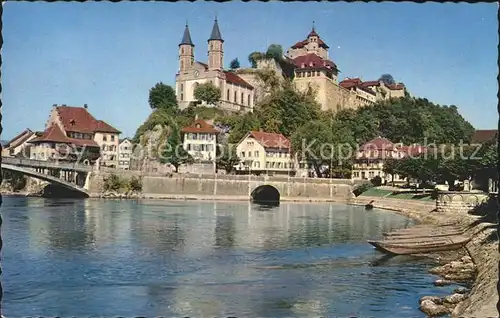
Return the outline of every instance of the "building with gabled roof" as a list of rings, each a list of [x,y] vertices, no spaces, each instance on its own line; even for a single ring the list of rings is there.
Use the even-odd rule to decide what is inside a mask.
[[[197,119],[190,125],[181,130],[183,141],[183,148],[198,162],[212,162],[216,159],[217,137],[220,131],[212,125],[201,119]]]
[[[388,181],[392,181],[400,183],[405,181],[406,179],[396,174],[390,176],[383,172],[385,162],[392,159],[399,160],[408,157],[414,158],[424,154],[427,150],[427,148],[418,144],[414,144],[406,146],[401,144],[396,144],[385,138],[379,136],[358,147],[356,153],[352,173],[352,179],[359,180],[370,180],[377,176],[381,178],[382,182]]]
[[[83,155],[90,165],[100,158],[100,165],[110,167],[118,167],[118,151],[119,135],[121,132],[104,121],[96,119],[88,110],[87,104],[81,107],[54,104],[52,108],[49,118],[46,123],[44,132],[38,137],[29,142],[34,145],[31,158],[41,160],[49,160],[47,159],[72,161],[81,160]]]
[[[221,93],[221,98],[217,105],[208,105],[204,102],[201,104],[205,106],[218,107],[226,110],[235,111],[252,111],[254,104],[254,87],[233,71],[224,70],[224,41],[222,37],[217,18],[216,18],[210,35],[208,39],[208,63],[200,62],[195,60],[195,45],[192,41],[188,25],[186,23],[182,39],[179,45],[179,71],[176,75],[176,93],[179,106],[182,109],[186,108],[193,102],[198,102],[193,93],[198,85],[209,82],[218,87]]]
[[[20,155],[24,157],[28,155],[28,149],[30,148],[29,142],[37,137],[37,133],[27,128],[7,142],[2,148],[2,156],[18,156]]]
[[[272,133],[260,131],[249,131],[237,145],[237,154],[241,162],[236,170],[257,174],[263,173],[270,174],[290,174],[295,172],[294,167],[294,161],[291,155],[291,145],[289,140],[281,134],[277,133]]]

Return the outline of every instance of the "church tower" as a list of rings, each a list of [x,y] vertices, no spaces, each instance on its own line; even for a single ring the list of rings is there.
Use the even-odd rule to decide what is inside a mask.
[[[209,70],[222,70],[223,66],[223,43],[224,41],[221,36],[220,30],[218,24],[217,18],[215,18],[213,28],[209,39],[208,40],[208,64]]]
[[[179,46],[179,60],[180,66],[179,68],[180,72],[184,72],[190,69],[194,62],[194,45],[191,39],[189,28],[186,22],[186,24],[184,32],[183,37]]]

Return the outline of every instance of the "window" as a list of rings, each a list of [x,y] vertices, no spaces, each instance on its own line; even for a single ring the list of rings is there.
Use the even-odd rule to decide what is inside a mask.
[[[237,93],[235,90],[234,95],[234,103],[237,103]]]
[[[241,152],[241,157],[245,157],[245,152],[243,152],[245,151]]]
[[[182,92],[180,95],[180,99],[181,101],[184,100],[183,96],[184,96]]]
[[[248,157],[249,157],[253,156],[251,155],[251,151],[248,151]]]
[[[227,89],[227,101],[230,101],[230,91],[231,90]]]
[[[251,96],[249,93],[248,97],[248,101],[247,105],[250,106],[251,106]]]
[[[241,99],[240,97],[241,100],[240,102],[243,106],[244,104],[244,93],[241,93]]]
[[[255,157],[259,157],[259,151],[255,151],[254,154]]]
[[[112,142],[115,141],[115,136],[113,135],[111,135],[111,140]]]
[[[307,73],[307,77],[311,77],[311,73],[309,70]]]
[[[103,141],[107,141],[107,136],[105,135],[103,135]]]

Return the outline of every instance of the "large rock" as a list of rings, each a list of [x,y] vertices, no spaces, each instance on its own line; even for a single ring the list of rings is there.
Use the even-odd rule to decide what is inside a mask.
[[[455,293],[455,294],[448,296],[447,295],[444,299],[444,303],[453,304],[457,304],[467,298],[468,297],[464,294]]]
[[[443,305],[439,305],[429,299],[426,299],[421,302],[420,306],[420,310],[426,314],[427,315],[433,317],[443,316],[451,313],[450,309]]]

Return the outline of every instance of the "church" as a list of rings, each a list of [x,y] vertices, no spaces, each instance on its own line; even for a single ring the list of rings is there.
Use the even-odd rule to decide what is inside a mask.
[[[182,39],[179,45],[179,71],[176,75],[176,92],[179,105],[181,109],[188,107],[191,102],[195,102],[194,91],[198,84],[210,82],[220,89],[221,98],[217,105],[200,105],[220,108],[228,111],[241,112],[253,111],[254,106],[265,94],[261,82],[255,72],[259,69],[268,68],[274,69],[279,76],[291,79],[297,88],[302,91],[314,90],[317,101],[323,111],[331,111],[335,112],[345,109],[354,109],[374,104],[378,101],[383,99],[403,97],[408,94],[403,83],[387,85],[379,80],[363,82],[360,78],[346,78],[340,82],[338,78],[339,70],[336,64],[329,57],[329,47],[319,35],[314,26],[305,39],[296,43],[285,52],[283,60],[291,70],[291,76],[282,70],[282,64],[270,58],[264,58],[258,61],[256,69],[250,69],[224,70],[224,42],[216,17],[208,42],[208,59],[207,63],[195,61],[194,52],[195,45],[192,41],[188,25],[186,25]]]
[[[215,106],[226,110],[235,111],[252,111],[254,104],[254,87],[234,72],[230,71],[224,70],[224,42],[216,17],[208,42],[208,59],[207,63],[195,61],[195,45],[192,41],[188,25],[186,24],[184,32],[179,48],[179,71],[176,75],[176,90],[178,103],[180,108],[184,109],[189,106],[190,102],[195,102],[194,91],[198,84],[210,82],[220,89],[221,93],[221,99],[218,105],[210,105],[200,104],[204,106]]]

